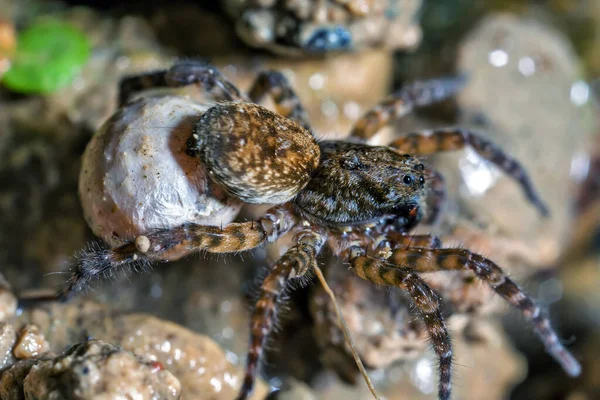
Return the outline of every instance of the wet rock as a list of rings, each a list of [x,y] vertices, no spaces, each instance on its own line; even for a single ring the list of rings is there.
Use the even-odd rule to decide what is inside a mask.
[[[180,382],[183,398],[202,399],[233,398],[239,388],[243,374],[240,366],[233,364],[225,351],[209,337],[198,334],[176,324],[143,314],[120,314],[100,304],[79,300],[66,305],[54,305],[50,307],[30,310],[21,317],[20,321],[37,323],[50,342],[51,350],[56,352],[83,338],[90,337],[120,346],[125,350],[159,364],[166,370],[170,371]],[[253,399],[265,398],[268,390],[264,382],[258,381]]]
[[[280,399],[293,400],[317,400],[318,398],[309,385],[305,383],[292,378],[287,380],[286,381],[286,387],[280,391],[275,394],[274,398],[280,400]]]
[[[42,355],[49,350],[49,345],[40,330],[38,326],[31,324],[26,324],[20,331],[16,342],[12,352],[17,359],[27,359]]]
[[[317,137],[331,139],[344,137],[348,135],[354,122],[379,101],[389,92],[392,76],[392,54],[382,50],[369,50],[358,53],[341,54],[334,57],[299,59],[292,62],[283,58],[243,57],[237,56],[215,57],[213,61],[231,81],[243,90],[248,89],[259,72],[268,69],[275,69],[283,72],[289,80],[302,102],[309,116],[310,122]],[[270,99],[264,103],[271,108]]]
[[[219,67],[222,73],[242,90],[247,90],[259,72],[268,69],[281,70],[291,82],[307,111],[316,136],[331,138],[347,136],[353,122],[385,96],[389,92],[392,79],[392,54],[387,49],[365,49],[359,52],[339,53],[326,57],[294,58],[274,57],[240,48],[239,44],[231,39],[233,32],[223,29],[229,22],[221,16],[202,9],[196,4],[186,2],[175,5],[164,5],[151,19],[152,24],[162,41],[179,50],[180,54],[200,54],[209,56],[212,63]],[[419,1],[410,0],[398,2],[398,7],[409,11],[396,17],[410,19]],[[389,31],[386,39],[394,40],[401,37]],[[181,42],[181,37],[190,38]],[[267,100],[265,104],[269,105],[271,100]],[[204,39],[210,37],[210,42]]]
[[[515,389],[511,397],[517,400],[556,398],[591,400],[597,398],[600,393],[600,364],[598,356],[600,349],[600,302],[598,296],[598,288],[600,284],[600,254],[597,247],[590,253],[570,253],[568,259],[563,260],[558,275],[547,277],[544,283],[546,303],[553,303],[551,314],[555,320],[560,320],[559,327],[568,348],[582,365],[582,375],[576,379],[566,376],[560,367],[552,362],[541,346],[535,344],[530,335],[514,335],[516,344],[521,351],[526,354],[529,361],[529,372],[526,380]],[[562,298],[561,302],[556,302],[556,298]],[[510,332],[514,333],[515,327]]]
[[[492,400],[506,398],[512,387],[523,379],[525,372],[525,364],[523,358],[514,349],[505,336],[500,325],[486,322],[478,322],[476,327],[472,326],[474,338],[467,340],[462,336],[453,336],[455,361],[453,395],[457,398],[472,400],[484,398]],[[408,399],[423,400],[435,399],[437,390],[437,371],[435,358],[429,353],[407,362],[397,364],[388,369],[371,372],[371,377],[380,395],[392,400]],[[370,398],[370,393],[363,380],[358,380],[357,386],[347,386],[329,374],[323,374],[314,382],[315,392],[319,398],[343,398],[349,400]],[[453,317],[448,321],[451,331],[463,326],[463,322]]]
[[[570,207],[575,177],[581,172],[580,159],[592,130],[587,85],[582,81],[576,57],[569,43],[557,32],[535,21],[502,14],[487,16],[465,39],[460,46],[458,68],[470,75],[468,85],[456,98],[463,115],[457,124],[480,132],[522,163],[551,212],[550,218],[542,218],[526,199],[517,184],[488,163],[481,161],[471,150],[437,157],[435,163],[443,173],[459,216],[446,218],[450,225],[477,232],[470,237],[477,238],[477,249],[463,241],[464,246],[480,251],[512,269],[552,264],[560,254],[571,219]]]
[[[224,0],[224,8],[235,21],[237,35],[251,46],[267,49],[278,54],[299,56],[306,55],[319,55],[344,51],[355,51],[370,47],[383,47],[387,49],[410,49],[417,46],[421,38],[421,30],[418,24],[418,13],[422,2],[418,0],[388,1],[390,0],[356,1],[330,1],[296,0],[280,3],[269,1],[261,3],[235,0]]]
[[[33,366],[36,364],[37,360],[33,359],[23,360],[18,361],[8,369],[1,373],[0,374],[0,399],[7,399],[24,400],[23,384],[25,379]]]
[[[146,358],[137,356],[116,346],[94,340],[76,345],[57,358],[50,360],[39,360],[35,362],[17,364],[2,375],[1,390],[7,395],[16,395],[14,388],[22,388],[24,398],[49,399],[94,399],[123,397],[157,399],[179,399],[181,394],[181,388],[177,379],[160,365]]]
[[[17,302],[16,298],[12,292],[10,286],[1,273],[0,274],[0,322],[4,321],[11,317],[15,315],[17,307]]]
[[[138,354],[142,354],[160,363],[180,380],[185,399],[203,399],[234,398],[241,383],[242,371],[228,360],[224,351],[210,338],[193,332],[178,325],[146,315],[137,315],[133,314],[116,319],[111,337],[116,342]],[[264,398],[267,393],[267,387],[262,382],[258,382],[253,398],[258,399]]]
[[[184,315],[185,326],[197,332],[201,332],[210,337],[227,350],[227,357],[241,365],[247,354],[251,312],[251,308],[241,295],[240,289],[244,286],[243,264],[234,261],[225,263],[212,271],[208,277],[205,268],[205,262],[196,262],[195,267],[189,274],[190,283],[187,289],[189,294],[185,304]]]
[[[367,281],[361,279],[341,265],[333,264],[327,269],[327,281],[335,294],[358,352],[363,362],[369,368],[374,369],[389,368],[394,362],[412,360],[423,354],[427,347],[427,334],[417,315],[413,317],[409,311],[411,302],[400,290],[384,291]],[[346,381],[353,382],[362,379],[357,374],[357,369],[342,331],[338,325],[337,316],[332,302],[321,287],[316,287],[312,298],[311,311],[315,321],[315,337],[323,353],[320,357],[326,365],[334,368]]]
[[[4,322],[0,322],[0,371],[1,371],[11,365],[14,361],[14,357],[12,351],[16,341],[16,333],[13,327],[9,324]]]

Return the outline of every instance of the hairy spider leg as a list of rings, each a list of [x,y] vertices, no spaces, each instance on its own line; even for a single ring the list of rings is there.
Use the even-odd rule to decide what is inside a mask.
[[[416,82],[405,86],[395,93],[389,96],[364,114],[354,125],[350,135],[356,137],[367,140],[373,136],[383,127],[403,117],[412,111],[416,107],[426,106],[446,99],[457,93],[464,85],[466,81],[466,76],[457,76]]]
[[[297,222],[284,208],[272,208],[261,218],[256,221],[229,224],[223,227],[193,224],[187,224],[171,229],[160,230],[137,238],[121,246],[112,249],[93,246],[76,257],[71,276],[66,286],[55,295],[21,298],[20,305],[27,305],[47,301],[67,301],[86,288],[95,280],[111,278],[122,272],[145,270],[149,268],[151,263],[179,259],[194,252],[203,251],[214,253],[226,253],[246,251],[273,241],[290,230]]]
[[[262,72],[258,75],[248,93],[250,100],[255,103],[260,103],[265,96],[269,94],[274,102],[277,113],[285,117],[293,120],[297,122],[306,129],[310,131],[311,127],[307,113],[302,104],[300,99],[295,92],[286,77],[280,71],[268,70]]]
[[[394,231],[388,231],[383,238],[390,242],[386,243],[392,248],[401,247],[411,247],[435,249],[441,247],[441,240],[436,236],[426,234],[416,235]],[[386,247],[383,243],[376,246],[380,248]]]
[[[452,354],[453,356],[451,339],[440,308],[440,301],[438,295],[429,287],[425,281],[410,268],[394,265],[382,258],[367,256],[365,250],[359,247],[353,246],[344,252],[344,254],[356,274],[361,278],[377,284],[399,287],[407,291],[411,297],[414,304],[421,313],[427,328],[435,352],[439,359],[439,379],[438,394],[440,400],[449,400],[451,395]]]
[[[244,400],[252,393],[261,359],[267,339],[273,328],[277,317],[279,301],[292,280],[306,275],[316,263],[316,259],[326,238],[320,233],[311,231],[296,236],[295,244],[276,262],[264,280],[260,288],[260,294],[255,309],[251,318],[250,341],[244,379],[237,400]]]
[[[482,158],[489,161],[518,182],[521,186],[527,198],[539,211],[544,216],[549,216],[549,211],[534,187],[523,166],[491,141],[474,132],[459,128],[443,128],[408,134],[391,142],[389,146],[401,152],[416,155],[427,155],[445,151],[459,150],[469,146]]]
[[[426,218],[422,221],[427,224],[433,224],[437,222],[439,218],[446,199],[446,191],[445,180],[442,174],[432,169],[428,180],[429,190],[427,197],[428,206]]]
[[[237,88],[233,84],[223,77],[221,73],[214,67],[204,62],[196,60],[188,60],[184,61],[179,61],[168,69],[126,77],[121,80],[119,90],[119,107],[122,107],[135,94],[144,90],[159,88],[174,88],[192,85],[198,85],[217,101],[245,101],[244,97]]]
[[[581,371],[581,366],[571,353],[566,350],[551,326],[548,318],[529,296],[512,280],[507,276],[505,272],[492,261],[465,249],[432,249],[405,247],[398,247],[392,251],[392,255],[389,259],[394,265],[401,265],[417,272],[428,272],[444,270],[470,270],[479,278],[486,283],[498,294],[512,305],[521,311],[525,318],[532,322],[536,333],[544,344],[549,354],[553,356],[570,376],[578,376]]]

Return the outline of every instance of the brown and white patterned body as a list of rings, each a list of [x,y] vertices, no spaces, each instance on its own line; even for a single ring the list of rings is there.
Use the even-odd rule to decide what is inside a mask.
[[[320,150],[313,136],[296,122],[253,103],[222,103],[211,108],[203,115],[195,126],[190,148],[192,152],[197,153],[204,164],[209,169],[211,178],[235,197],[247,203],[266,204],[282,204],[294,198],[308,183],[319,162]]]
[[[211,180],[233,197],[248,203],[275,204],[263,217],[253,221],[235,222],[222,226],[211,226],[190,221],[177,226],[148,232],[115,248],[93,248],[79,255],[67,287],[54,296],[34,300],[64,300],[79,292],[95,279],[131,269],[145,269],[151,262],[170,260],[197,251],[225,253],[246,251],[276,240],[289,231],[293,234],[292,245],[270,269],[262,284],[251,322],[251,335],[245,376],[238,399],[245,399],[252,392],[267,338],[273,329],[282,297],[293,281],[304,278],[316,268],[318,254],[326,247],[350,266],[353,274],[371,283],[404,289],[421,315],[439,363],[439,399],[450,399],[453,349],[438,296],[420,276],[421,271],[460,270],[482,280],[531,322],[547,350],[572,377],[580,374],[580,365],[560,342],[547,317],[531,298],[492,261],[466,249],[443,248],[439,239],[430,235],[414,236],[408,234],[410,229],[421,222],[426,214],[437,215],[445,194],[442,176],[417,160],[419,155],[468,147],[516,180],[531,203],[545,216],[547,210],[520,164],[479,134],[455,128],[416,133],[394,140],[387,148],[347,141],[315,141],[306,114],[292,88],[280,73],[268,71],[261,75],[246,97],[210,65],[188,61],[174,65],[171,69],[124,79],[120,97],[122,104],[135,93],[148,87],[198,85],[220,103],[196,118],[194,127],[188,130],[189,153],[200,158]],[[355,138],[368,139],[381,127],[404,115],[413,108],[441,100],[455,93],[465,81],[460,78],[446,78],[409,85],[383,101],[356,123],[352,133]],[[280,116],[254,103],[266,95],[272,96]],[[434,208],[426,211],[428,194]]]

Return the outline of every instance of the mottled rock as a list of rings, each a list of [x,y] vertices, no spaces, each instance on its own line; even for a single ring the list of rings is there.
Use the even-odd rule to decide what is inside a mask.
[[[210,338],[193,332],[178,325],[149,316],[133,314],[119,318],[114,321],[114,330],[111,335],[112,340],[121,344],[124,348],[146,356],[161,363],[179,379],[183,388],[184,398],[191,399],[205,399],[232,398],[236,395],[242,379],[242,371],[227,360],[225,352]],[[268,390],[263,382],[258,382],[257,388],[252,398],[257,399],[264,398]]]
[[[366,366],[373,369],[389,368],[394,362],[412,360],[423,354],[427,347],[427,334],[422,323],[409,312],[411,301],[398,290],[384,291],[367,281],[361,279],[342,265],[334,264],[327,269],[327,282],[334,292],[343,314],[359,355]],[[339,326],[334,307],[330,299],[321,287],[317,287],[312,298],[311,312],[315,321],[315,337],[321,348],[322,353],[321,358],[326,365],[334,368],[346,381],[355,382],[360,379],[344,336]]]
[[[470,236],[477,239],[480,247],[474,248],[468,242],[462,241],[465,246],[480,251],[503,264],[509,264],[516,268],[548,265],[557,259],[564,245],[571,218],[570,207],[575,179],[585,167],[580,162],[592,129],[588,97],[589,89],[582,80],[574,50],[561,34],[538,22],[509,15],[497,14],[485,18],[460,46],[458,68],[470,75],[468,86],[456,97],[463,114],[459,125],[472,128],[493,141],[522,163],[551,212],[550,218],[542,218],[526,199],[517,184],[488,163],[482,161],[470,150],[436,158],[436,165],[444,173],[451,196],[459,204],[460,216],[447,219],[460,227],[478,232]]]
[[[467,340],[462,336],[454,336],[453,341],[455,358],[453,396],[464,400],[488,399],[493,400],[506,398],[512,387],[522,380],[525,374],[525,364],[522,356],[517,353],[507,339],[499,324],[477,321],[477,325],[472,327],[474,338]],[[371,377],[380,395],[392,400],[408,399],[423,400],[436,399],[438,377],[435,358],[430,352],[411,361],[398,364],[386,370],[371,372]],[[314,387],[318,398],[342,398],[348,400],[371,398],[370,392],[363,381],[359,380],[356,386],[348,386],[327,374],[322,374],[316,381]],[[464,326],[463,322],[453,317],[448,322],[451,330]]]
[[[381,100],[389,91],[392,78],[392,54],[382,50],[368,50],[358,53],[341,54],[334,57],[301,59],[291,61],[281,58],[246,58],[238,56],[215,57],[213,61],[221,70],[223,74],[243,90],[248,89],[259,72],[268,69],[280,70],[289,80],[305,107],[315,134],[318,138],[341,138],[347,136],[353,123],[371,107]],[[270,99],[264,103],[272,109]]]
[[[16,298],[12,292],[10,286],[1,273],[0,274],[0,322],[4,321],[11,317],[15,315],[17,307],[17,302]]]
[[[45,309],[35,309],[23,315],[21,321],[37,323],[49,339],[51,350],[60,351],[65,347],[86,337],[90,337],[120,346],[136,355],[161,365],[166,370],[170,371],[180,381],[183,398],[200,399],[234,398],[241,383],[243,373],[240,366],[232,364],[228,355],[220,346],[207,336],[198,334],[176,324],[143,314],[119,314],[107,307],[87,301],[75,301],[66,305],[54,305]],[[264,382],[258,381],[253,399],[263,399],[268,390]]]
[[[34,359],[27,360],[20,360],[18,361],[8,369],[0,374],[0,399],[23,400],[25,399],[23,389],[24,380],[27,376],[31,369],[38,361]]]
[[[49,345],[44,336],[37,325],[27,324],[19,331],[17,340],[13,349],[13,355],[18,359],[27,359],[36,357],[46,353],[49,349]]]
[[[144,357],[137,356],[116,346],[95,340],[72,346],[62,355],[52,360],[41,360],[33,365],[23,380],[23,390],[25,398],[46,399],[108,399],[119,398],[180,399],[181,388],[178,380],[168,371],[163,369],[161,365]]]
[[[418,24],[418,13],[422,2],[418,0],[405,0],[401,1],[379,0],[364,1],[364,0],[335,1],[294,0],[281,3],[273,1],[260,2],[251,2],[243,0],[223,0],[224,7],[235,21],[235,28],[239,37],[253,47],[264,48],[279,54],[299,56],[361,50],[370,47],[383,47],[387,49],[410,49],[417,46],[421,38],[421,30]]]
[[[291,378],[286,381],[285,388],[278,392],[276,396],[277,399],[296,400],[317,400],[318,398],[309,385],[305,383],[292,378]]]
[[[14,357],[12,351],[16,341],[16,333],[13,327],[9,324],[4,322],[0,322],[0,371],[1,371],[11,365],[14,361]]]

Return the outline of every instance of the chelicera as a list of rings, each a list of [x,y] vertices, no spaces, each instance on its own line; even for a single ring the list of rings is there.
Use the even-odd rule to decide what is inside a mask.
[[[409,85],[385,99],[357,121],[347,141],[316,141],[304,109],[285,77],[280,72],[268,71],[260,74],[247,95],[242,93],[212,66],[188,60],[165,70],[127,78],[122,81],[120,95],[121,108],[132,107],[136,102],[127,102],[136,93],[149,88],[197,85],[218,102],[196,117],[187,142],[188,156],[200,158],[212,180],[230,196],[245,203],[273,205],[263,217],[250,221],[229,223],[219,226],[190,223],[141,233],[112,248],[94,248],[84,252],[76,259],[68,285],[54,296],[39,300],[67,300],[97,279],[121,271],[142,268],[152,263],[176,259],[194,252],[227,253],[247,251],[277,240],[286,233],[293,233],[293,245],[270,268],[260,287],[260,293],[251,320],[251,334],[244,381],[238,399],[246,399],[252,391],[267,338],[273,329],[282,295],[293,282],[311,274],[320,253],[326,247],[350,266],[349,272],[375,284],[399,287],[406,290],[423,319],[439,362],[439,398],[445,400],[451,397],[452,345],[437,295],[419,275],[422,271],[465,270],[482,280],[530,321],[548,351],[572,377],[580,374],[580,365],[561,343],[545,314],[525,292],[492,261],[467,249],[444,248],[438,238],[428,235],[414,235],[409,232],[416,225],[436,218],[444,199],[444,185],[442,175],[421,162],[417,156],[469,147],[518,182],[530,202],[545,216],[548,212],[522,166],[490,141],[476,133],[456,128],[410,133],[394,140],[387,146],[370,146],[364,141],[417,106],[424,106],[451,96],[463,85],[463,78],[443,78]],[[267,94],[273,98],[277,113],[257,105]]]

